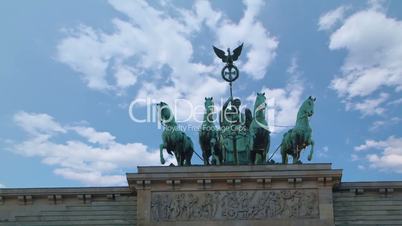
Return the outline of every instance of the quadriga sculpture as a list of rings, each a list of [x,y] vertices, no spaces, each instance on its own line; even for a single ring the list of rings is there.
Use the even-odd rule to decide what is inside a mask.
[[[304,101],[299,110],[297,115],[297,119],[295,127],[286,132],[283,136],[281,147],[282,163],[287,165],[288,161],[288,155],[291,155],[293,158],[293,163],[301,163],[300,158],[301,151],[307,147],[307,146],[311,145],[311,149],[308,158],[309,161],[311,161],[313,153],[314,147],[314,142],[312,138],[312,130],[309,124],[309,119],[314,113],[314,103],[317,98],[310,96]]]
[[[257,95],[254,106],[254,116],[250,126],[250,132],[253,140],[252,144],[252,148],[250,154],[250,164],[264,164],[266,161],[267,154],[269,150],[270,142],[270,133],[266,119],[265,120],[266,106],[267,106],[266,101],[265,93],[257,93]]]
[[[199,131],[199,142],[202,150],[204,165],[219,165],[223,163],[223,159],[222,150],[219,137],[219,132],[216,128],[214,122],[214,103],[212,97],[206,97],[204,105],[205,105],[205,111],[204,115],[203,122]],[[212,155],[211,162],[209,160]]]
[[[162,134],[162,138],[163,142],[160,146],[160,160],[161,164],[165,164],[165,160],[163,157],[163,148],[171,155],[175,154],[174,155],[176,159],[179,166],[191,166],[191,159],[194,151],[193,147],[193,143],[190,138],[183,132],[178,129],[174,116],[171,111],[168,105],[161,101],[158,105],[158,111],[161,123],[164,127],[164,130]]]

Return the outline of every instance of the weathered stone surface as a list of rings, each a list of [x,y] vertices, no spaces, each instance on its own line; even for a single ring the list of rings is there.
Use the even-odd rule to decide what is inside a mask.
[[[334,202],[334,216],[336,225],[402,225],[402,182],[360,182],[356,183],[352,182],[342,183],[334,190],[333,198]]]
[[[0,225],[11,226],[20,225],[24,226],[65,225],[109,225],[208,226],[212,225],[227,226],[294,226],[335,225],[354,225],[402,225],[402,182],[356,182],[340,183],[341,170],[332,170],[330,164],[308,164],[304,165],[226,166],[206,167],[202,166],[184,167],[139,167],[137,174],[128,174],[129,187],[89,188],[47,188],[25,189],[0,189]]]
[[[332,192],[332,187],[340,182],[341,170],[332,170],[330,164],[307,164],[303,165],[281,165],[235,166],[149,167],[138,167],[138,173],[127,175],[130,188],[138,194],[137,205],[143,207],[137,211],[137,221],[138,225],[200,225],[220,225],[263,225],[268,222],[272,225],[333,225]]]
[[[265,219],[312,218],[319,218],[318,205],[318,196],[316,190],[312,189],[298,190],[290,189],[288,190],[254,190],[240,191],[180,192],[152,192],[151,209],[151,215],[152,221],[189,221],[212,220],[242,220]]]
[[[112,188],[49,188],[27,189],[0,189],[0,196],[3,202],[0,205],[0,225],[20,225],[24,226],[47,225],[136,225],[136,215],[137,209],[135,192],[134,194],[126,187],[114,187]]]

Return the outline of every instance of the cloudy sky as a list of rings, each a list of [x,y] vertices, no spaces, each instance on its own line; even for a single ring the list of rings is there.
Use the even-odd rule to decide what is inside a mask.
[[[206,95],[218,100],[229,95],[228,85],[220,77],[221,62],[214,56],[211,46],[215,45],[223,49],[232,48],[244,42],[243,52],[238,62],[241,75],[234,85],[234,94],[242,99],[245,106],[252,107],[256,92],[265,92],[268,97],[270,126],[273,131],[270,154],[280,144],[282,135],[294,123],[298,107],[310,95],[317,97],[314,116],[310,120],[316,145],[313,162],[332,162],[334,168],[344,169],[343,181],[400,180],[402,176],[402,22],[402,1],[305,1],[277,0],[211,1],[131,1],[115,0],[61,1],[41,0],[37,1],[2,1],[0,9],[0,26],[3,31],[0,37],[0,126],[0,187],[103,186],[126,185],[125,172],[135,172],[138,165],[159,165],[158,150],[161,132],[156,123],[136,123],[130,118],[129,107],[133,100],[148,98],[152,100],[173,103],[175,99],[184,99],[201,106]],[[148,107],[141,101],[131,109],[138,117],[145,117]],[[176,111],[178,119],[185,117],[190,110],[188,105],[181,103]],[[197,131],[187,131],[194,141],[196,151],[200,153]],[[179,123],[184,126],[198,127],[196,120]],[[194,155],[193,163],[202,163]]]

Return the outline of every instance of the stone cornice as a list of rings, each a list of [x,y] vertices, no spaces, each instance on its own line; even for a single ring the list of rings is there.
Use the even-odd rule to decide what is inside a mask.
[[[55,195],[65,195],[70,196],[81,194],[103,195],[110,194],[129,194],[132,192],[126,187],[62,187],[58,188],[4,188],[0,189],[0,196],[8,196],[31,195],[40,196]]]
[[[290,184],[307,187],[328,186],[332,187],[340,183],[341,180],[342,170],[335,169],[331,169],[331,164],[313,164],[291,165],[283,165],[277,164],[275,165],[255,165],[233,166],[201,166],[179,167],[151,166],[153,167],[138,167],[138,173],[128,173],[127,178],[129,185],[132,190],[145,189],[152,187],[171,186],[176,188],[189,189],[194,188],[194,185],[201,185],[210,187],[217,184],[220,189],[227,189],[231,186],[238,186],[242,185],[244,189],[260,186],[271,186],[276,185],[283,188],[285,184]]]
[[[390,194],[397,191],[402,193],[402,182],[400,181],[374,181],[372,182],[343,182],[339,184],[339,185],[335,187],[335,191],[349,191],[358,194],[362,194],[366,192],[378,192],[384,194]]]
[[[262,165],[241,165],[237,166],[225,165],[213,166],[195,165],[187,167],[179,167],[171,166],[173,167],[159,166],[138,166],[137,168],[139,174],[146,173],[146,174],[155,173],[181,173],[187,169],[192,172],[235,172],[254,171],[252,172],[261,171],[298,171],[303,170],[314,171],[331,170],[332,163],[310,163],[308,164],[290,164],[286,165],[282,164]]]
[[[46,199],[52,203],[60,203],[63,199],[70,198],[80,200],[83,202],[89,202],[94,199],[100,198],[114,200],[118,196],[127,195],[136,195],[126,187],[72,187],[70,188],[64,187],[62,188],[4,188],[0,189],[0,205],[4,204],[5,201],[10,200],[18,200],[20,204],[32,204],[32,200],[39,200]]]

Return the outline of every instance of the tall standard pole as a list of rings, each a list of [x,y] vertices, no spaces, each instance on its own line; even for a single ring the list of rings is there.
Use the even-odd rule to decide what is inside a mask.
[[[231,52],[229,48],[227,50],[227,55],[224,51],[213,46],[214,51],[217,56],[226,64],[222,69],[221,71],[221,75],[224,80],[229,83],[230,89],[230,100],[233,101],[233,95],[232,86],[233,86],[232,82],[236,80],[239,76],[239,72],[238,68],[232,63],[235,61],[239,58],[243,45],[242,43],[241,45],[236,48],[233,52],[233,54],[231,54]],[[237,136],[236,138],[237,132],[231,130],[235,129],[231,126],[230,125],[230,130],[227,138],[224,139],[230,139],[231,137],[232,143],[232,148],[233,152],[232,152],[234,160],[234,164],[238,165],[239,163],[239,157],[237,151]],[[225,116],[226,118],[226,113]]]
[[[230,98],[233,99],[232,88],[232,82],[228,83],[230,84]]]

